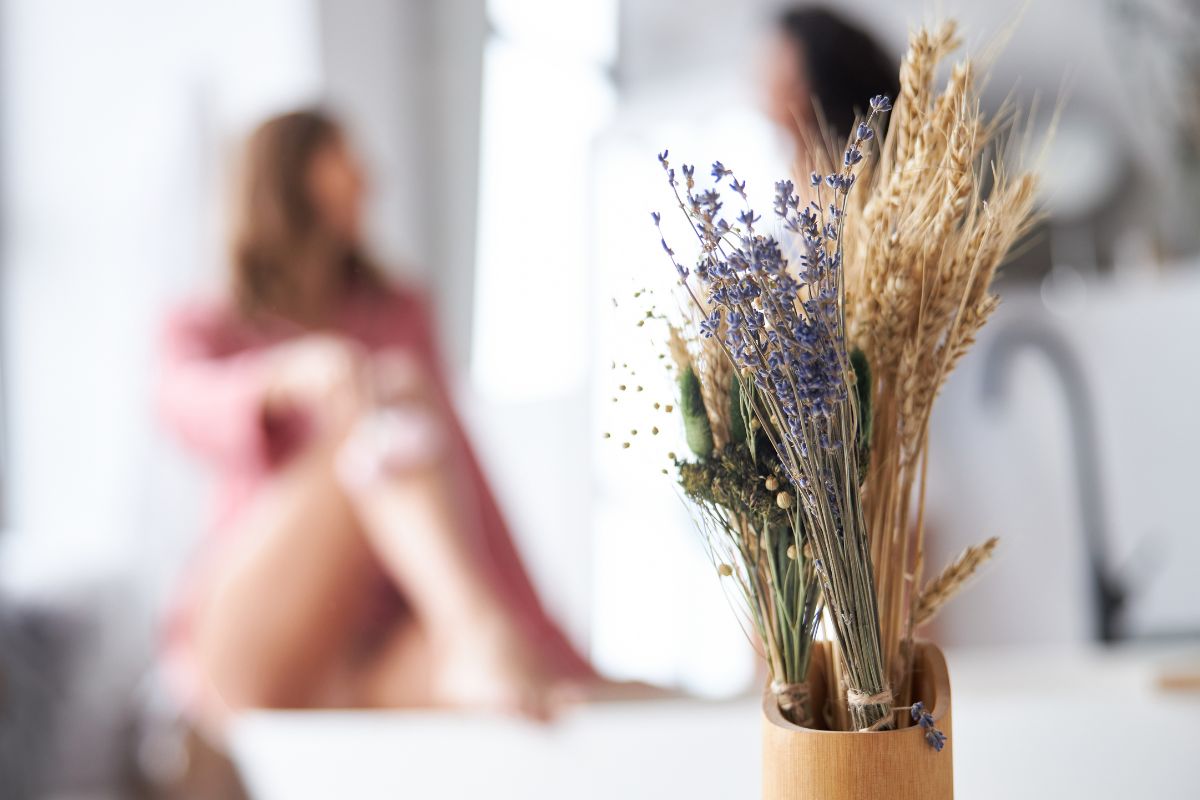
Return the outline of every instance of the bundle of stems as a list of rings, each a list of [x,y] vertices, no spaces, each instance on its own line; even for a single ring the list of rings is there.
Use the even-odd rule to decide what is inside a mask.
[[[981,110],[975,65],[969,59],[954,64],[942,93],[935,92],[935,70],[959,44],[954,23],[948,22],[935,29],[920,29],[913,35],[901,69],[901,89],[870,185],[847,218],[844,246],[848,265],[846,314],[850,340],[864,351],[871,364],[875,402],[870,466],[863,494],[880,606],[882,641],[891,684],[904,697],[911,680],[912,642],[915,628],[933,616],[920,588],[925,559],[925,483],[929,426],[933,403],[943,384],[999,302],[989,288],[998,266],[1031,224],[1036,179],[1029,173],[1009,174],[995,149],[999,126],[985,118]],[[942,595],[960,585],[995,547],[994,542],[948,568],[954,573],[929,582]]]
[[[795,494],[803,541],[813,552],[813,571],[818,578],[842,657],[851,722],[857,730],[881,730],[892,726],[892,698],[885,671],[868,534],[860,496],[860,442],[866,429],[855,370],[846,347],[845,291],[841,239],[848,200],[878,115],[889,110],[890,100],[881,96],[871,100],[872,114],[858,127],[837,172],[809,177],[817,199],[805,204],[789,180],[776,184],[774,213],[804,247],[794,275],[775,237],[759,233],[754,226],[762,219],[747,205],[734,226],[719,215],[723,206],[719,189],[697,191],[692,167],[683,165],[683,191],[665,153],[659,156],[680,206],[702,247],[694,273],[675,261],[673,249],[662,241],[696,310],[706,315],[698,327],[704,336],[715,338],[737,372],[738,392],[769,442]],[[745,183],[717,161],[711,171],[717,182],[730,177],[729,189],[746,201]],[[778,595],[778,587],[769,584],[767,590]]]
[[[688,444],[696,460],[677,460],[681,488],[698,513],[710,554],[721,575],[735,584],[741,609],[753,630],[753,637],[768,665],[772,686],[785,717],[798,724],[814,728],[817,719],[809,697],[807,679],[815,628],[821,616],[821,594],[811,559],[800,552],[804,541],[801,517],[784,485],[787,481],[771,448],[760,446],[759,425],[741,400],[740,386],[718,336],[700,336],[694,319],[691,325],[669,327],[669,348],[677,369],[680,408]]]

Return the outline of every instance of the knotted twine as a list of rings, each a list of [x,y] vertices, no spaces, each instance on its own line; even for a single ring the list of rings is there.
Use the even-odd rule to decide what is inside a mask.
[[[770,688],[776,697],[778,706],[785,717],[803,727],[815,728],[815,721],[811,711],[810,693],[807,683],[788,683],[780,681],[773,681]]]
[[[867,706],[880,705],[892,706],[894,698],[890,690],[886,688],[875,694],[867,694],[848,687],[847,692],[847,703],[852,708],[862,708]],[[869,726],[859,729],[859,732],[870,732],[882,730],[891,720],[891,714],[882,716]]]
[[[775,696],[781,712],[789,719],[803,727],[815,728],[815,720],[812,715],[809,689],[807,683],[788,683],[780,681],[773,681],[770,687]],[[895,699],[889,689],[884,689],[875,694],[868,694],[852,689],[847,689],[847,704],[853,708],[861,708],[874,705],[892,705]],[[873,732],[882,730],[890,721],[890,715],[883,715],[870,726],[859,729],[859,732]]]

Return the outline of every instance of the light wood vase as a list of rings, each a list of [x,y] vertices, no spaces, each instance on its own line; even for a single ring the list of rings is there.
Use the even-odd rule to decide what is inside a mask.
[[[923,702],[934,718],[936,727],[949,737],[940,753],[926,742],[923,729],[915,725],[894,731],[863,733],[808,729],[783,719],[774,696],[769,690],[764,696],[763,749],[763,800],[951,800],[953,796],[953,746],[950,684],[944,656],[935,645],[918,642],[913,678],[914,698]],[[823,676],[824,653],[814,652],[810,672],[811,698],[815,708],[823,708],[826,701]],[[823,641],[815,646],[825,648]]]

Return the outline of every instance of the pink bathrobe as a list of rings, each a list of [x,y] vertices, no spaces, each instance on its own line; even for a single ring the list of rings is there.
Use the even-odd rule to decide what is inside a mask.
[[[197,557],[212,559],[235,529],[234,521],[276,470],[305,445],[308,423],[303,414],[268,421],[263,409],[267,349],[302,334],[302,330],[282,321],[266,326],[252,326],[236,314],[227,302],[198,302],[180,308],[170,315],[165,326],[160,406],[165,423],[193,450],[212,464],[220,479],[220,493],[213,529]],[[461,458],[473,490],[465,495],[477,498],[480,522],[486,570],[498,593],[538,647],[550,672],[566,678],[585,678],[595,674],[543,609],[516,551],[509,530],[471,446],[450,403],[427,302],[416,292],[397,288],[371,295],[361,294],[344,302],[332,330],[356,340],[371,351],[387,348],[404,349],[420,360],[436,383],[434,394],[445,404],[444,415],[449,421],[448,442]],[[194,580],[186,581],[168,627],[168,651],[186,652],[191,610],[201,586]],[[402,600],[393,592],[393,614],[403,612]],[[381,580],[381,572],[363,580]]]

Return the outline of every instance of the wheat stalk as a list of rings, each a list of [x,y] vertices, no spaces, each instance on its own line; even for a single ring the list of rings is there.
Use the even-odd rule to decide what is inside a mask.
[[[714,446],[719,452],[729,442],[732,427],[730,396],[733,377],[733,366],[721,346],[721,337],[725,333],[722,329],[717,336],[710,337],[696,336],[689,341],[689,352],[700,383],[701,394],[712,431]]]
[[[924,479],[932,407],[939,391],[999,302],[989,289],[996,270],[1031,222],[1035,181],[1030,174],[1010,174],[992,153],[998,126],[982,114],[976,70],[969,59],[955,65],[941,90],[934,85],[938,65],[959,45],[955,25],[946,23],[936,29],[915,31],[901,68],[901,90],[868,192],[862,193],[846,225],[847,325],[851,340],[866,353],[871,365],[876,399],[870,462],[864,496],[880,605],[881,635],[893,686],[908,686],[910,642],[917,618],[924,553]]]
[[[1000,539],[996,537],[992,537],[981,544],[967,548],[959,557],[945,568],[940,575],[928,582],[919,594],[913,613],[913,622],[915,627],[922,626],[932,620],[945,604],[961,590],[978,569],[991,559]]]

